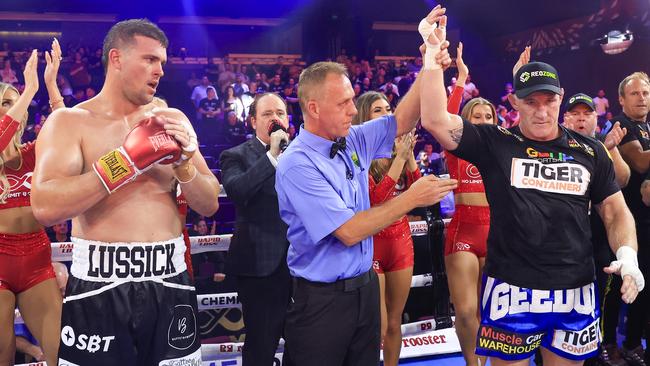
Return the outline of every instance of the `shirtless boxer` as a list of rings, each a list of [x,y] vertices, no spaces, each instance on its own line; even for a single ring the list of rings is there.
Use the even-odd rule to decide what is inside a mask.
[[[197,307],[195,289],[191,285],[183,257],[185,251],[173,188],[178,180],[190,206],[200,214],[210,216],[218,209],[219,184],[208,168],[197,147],[196,135],[185,115],[176,109],[152,109],[146,105],[151,102],[161,77],[166,59],[167,38],[157,26],[144,19],[122,21],[113,26],[104,40],[102,60],[106,71],[104,87],[97,96],[72,108],[54,112],[39,135],[32,197],[35,217],[46,226],[72,217],[73,262],[63,307],[59,365],[146,365],[201,364],[200,342],[196,326]]]

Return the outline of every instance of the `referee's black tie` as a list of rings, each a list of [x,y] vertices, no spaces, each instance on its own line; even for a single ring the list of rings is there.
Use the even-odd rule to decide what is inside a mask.
[[[330,158],[333,159],[336,155],[338,151],[344,151],[346,148],[346,141],[345,137],[338,137],[332,144],[332,146],[330,152]]]

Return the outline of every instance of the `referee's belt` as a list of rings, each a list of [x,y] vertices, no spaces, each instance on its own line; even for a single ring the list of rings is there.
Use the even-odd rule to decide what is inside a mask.
[[[311,287],[328,288],[334,289],[339,291],[346,292],[353,291],[362,287],[369,283],[371,279],[374,271],[371,269],[366,272],[360,275],[351,278],[338,280],[334,282],[330,283],[312,281],[299,277],[294,277],[294,286],[306,285]]]

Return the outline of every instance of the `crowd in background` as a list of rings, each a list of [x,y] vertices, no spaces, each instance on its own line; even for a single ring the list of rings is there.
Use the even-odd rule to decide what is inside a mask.
[[[218,65],[209,57],[207,65],[197,65],[186,79],[184,90],[173,90],[191,101],[183,106],[171,106],[181,109],[191,120],[198,134],[210,167],[218,172],[218,156],[221,151],[241,143],[254,135],[249,119],[248,110],[256,94],[267,92],[278,93],[286,102],[290,123],[288,132],[292,139],[299,132],[302,119],[297,93],[299,76],[306,64],[299,59],[289,60],[279,56],[273,65],[264,65],[231,63],[227,56]],[[333,59],[347,67],[356,97],[370,90],[385,94],[392,107],[396,106],[402,96],[409,90],[422,66],[422,57],[415,57],[409,60],[382,62],[365,60],[355,56],[341,55]],[[57,83],[66,106],[71,107],[95,96],[105,79],[101,59],[101,48],[96,46],[64,46],[63,57]],[[440,146],[427,131],[419,127],[417,133],[418,139],[414,149],[422,174],[446,174],[447,170]],[[27,49],[12,49],[12,45],[4,41],[0,49],[0,81],[13,84],[21,92],[23,81],[22,73],[28,54]],[[38,93],[34,99],[29,111],[30,118],[23,140],[28,141],[35,139],[51,110],[45,93]],[[506,82],[500,98],[492,101],[496,108],[496,120],[499,125],[509,128],[519,124],[519,113],[508,103],[508,95],[513,92],[512,82]],[[594,99],[598,116],[597,132],[606,133],[611,127],[612,114],[604,90],[598,90]],[[480,89],[476,80],[469,76],[465,80],[462,104],[473,98],[481,96]],[[208,225],[218,233],[230,232],[228,227],[221,229],[214,219],[208,219]],[[451,78],[447,91],[451,93],[456,84],[457,75]],[[188,218],[188,227],[194,227],[194,221],[201,218],[190,214]],[[185,72],[168,66],[165,73]],[[163,99],[170,99],[172,95],[163,95]]]

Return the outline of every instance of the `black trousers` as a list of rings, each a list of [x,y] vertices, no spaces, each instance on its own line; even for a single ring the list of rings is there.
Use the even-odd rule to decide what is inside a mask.
[[[287,315],[285,330],[285,339],[291,350],[291,364],[298,366],[336,366],[340,365],[361,366],[375,366],[379,364],[380,337],[380,311],[378,277],[371,269],[362,275],[351,279],[328,283],[311,282],[300,278],[294,279],[293,296]]]
[[[242,362],[244,366],[270,366],[274,365],[275,354],[284,328],[285,318],[291,295],[291,279],[285,260],[278,267],[270,276],[261,277],[237,276],[237,288],[240,302],[241,302],[246,335],[242,353]],[[284,359],[289,350],[285,347]]]
[[[647,288],[640,292],[636,299],[628,308],[628,315],[626,327],[626,338],[623,345],[628,349],[633,349],[641,344],[641,340],[644,330],[650,335],[650,327],[647,325],[650,320],[650,294]],[[638,255],[639,267],[647,282],[650,277],[650,230],[648,223],[637,223]]]
[[[622,285],[622,280],[620,275],[608,275],[607,287],[602,302],[601,321],[603,325],[603,344],[616,344],[617,342],[616,330],[619,320],[619,315],[622,303],[620,290]]]

